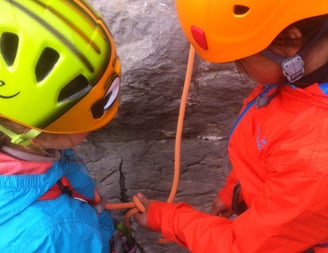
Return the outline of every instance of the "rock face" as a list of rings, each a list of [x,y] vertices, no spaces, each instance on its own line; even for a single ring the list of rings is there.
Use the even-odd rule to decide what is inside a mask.
[[[103,15],[115,39],[122,66],[122,89],[121,106],[117,117],[106,127],[90,135],[87,141],[78,147],[78,151],[88,164],[102,194],[112,203],[129,202],[134,194],[140,191],[150,198],[166,201],[170,192],[173,178],[175,137],[180,101],[185,75],[189,46],[179,26],[175,13],[174,0],[90,0],[91,4]],[[233,64],[223,64],[217,65],[206,63],[196,58],[193,76],[189,94],[184,124],[181,154],[181,166],[179,187],[174,201],[186,201],[199,210],[207,212],[211,206],[211,201],[217,191],[224,183],[225,177],[229,170],[228,160],[226,156],[226,147],[229,131],[238,112],[243,98],[249,91],[253,84],[238,73]],[[139,252],[147,253],[174,252],[189,252],[173,243],[163,244],[158,243],[159,234],[143,230],[131,221]],[[122,223],[124,213],[128,210],[115,210],[112,215]]]

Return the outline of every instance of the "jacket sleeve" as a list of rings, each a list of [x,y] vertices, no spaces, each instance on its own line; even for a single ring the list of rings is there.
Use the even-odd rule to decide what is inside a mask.
[[[232,220],[199,212],[188,205],[182,203],[170,204],[152,201],[149,207],[148,216],[148,224],[153,230],[160,231],[166,238],[186,247],[193,253],[213,252],[246,253],[261,253],[302,252],[319,242],[327,241],[328,229],[328,210],[326,197],[328,193],[328,175],[319,173],[307,174],[300,169],[286,175],[283,170],[274,172],[266,181],[259,195],[246,212]]]
[[[238,182],[238,181],[233,170],[232,170],[227,177],[226,180],[225,186],[221,189],[219,190],[218,195],[218,196],[224,204],[229,210],[232,210],[232,205],[233,191],[235,186]]]

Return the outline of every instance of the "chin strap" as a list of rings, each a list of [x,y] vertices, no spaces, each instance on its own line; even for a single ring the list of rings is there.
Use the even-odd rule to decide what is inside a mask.
[[[284,58],[274,52],[268,48],[262,51],[261,54],[281,66],[282,72],[285,77],[290,83],[294,83],[300,80],[304,77],[305,70],[304,69],[304,63],[303,58],[313,46],[316,43],[321,39],[323,35],[327,33],[328,29],[328,22],[327,20],[318,33],[312,38],[308,44],[304,47],[295,55],[290,57]]]
[[[284,76],[290,83],[294,83],[302,78],[303,78],[305,72],[304,67],[304,62],[302,56],[304,53],[301,56],[301,51],[297,54],[293,56],[285,58],[277,54],[270,49],[268,48],[261,52],[262,55],[280,65],[282,72]]]
[[[37,136],[42,132],[40,131],[35,129],[31,129],[27,132],[26,133],[18,134],[1,125],[0,126],[0,131],[11,139],[11,143],[18,145],[26,146],[30,144],[31,144],[31,139],[35,138]]]

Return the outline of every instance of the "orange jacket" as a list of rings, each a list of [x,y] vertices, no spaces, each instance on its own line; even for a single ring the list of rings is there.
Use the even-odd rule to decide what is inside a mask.
[[[220,198],[227,206],[231,208],[232,190],[236,182],[240,183],[242,191],[242,196],[248,207],[246,211],[234,219],[229,219],[214,216],[196,211],[186,204],[182,203],[170,204],[154,201],[150,203],[148,215],[148,223],[151,228],[162,233],[167,239],[174,241],[186,247],[193,253],[218,252],[229,253],[300,253],[321,243],[328,242],[328,83],[319,85],[315,84],[301,90],[288,84],[280,87],[270,86],[266,94],[262,93],[267,87],[260,85],[248,98],[230,136],[228,151],[233,169],[227,179],[226,185],[219,193]],[[328,247],[315,246],[315,252],[328,252]]]

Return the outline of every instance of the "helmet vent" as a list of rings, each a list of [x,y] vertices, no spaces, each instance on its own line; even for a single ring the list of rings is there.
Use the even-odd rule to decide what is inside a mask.
[[[18,48],[18,44],[19,40],[17,35],[13,33],[5,32],[1,35],[0,44],[0,48],[3,58],[8,66],[12,66],[15,60]]]
[[[243,5],[235,5],[234,8],[234,14],[237,16],[242,16],[246,14],[247,14],[247,12],[251,9],[247,6]]]
[[[65,86],[61,91],[58,98],[58,102],[62,102],[75,100],[82,97],[90,91],[92,87],[89,83],[87,79],[82,75],[78,75]]]
[[[51,48],[48,47],[44,49],[37,63],[35,70],[35,75],[38,82],[42,81],[51,71],[53,69],[59,58],[59,53],[55,50]]]

